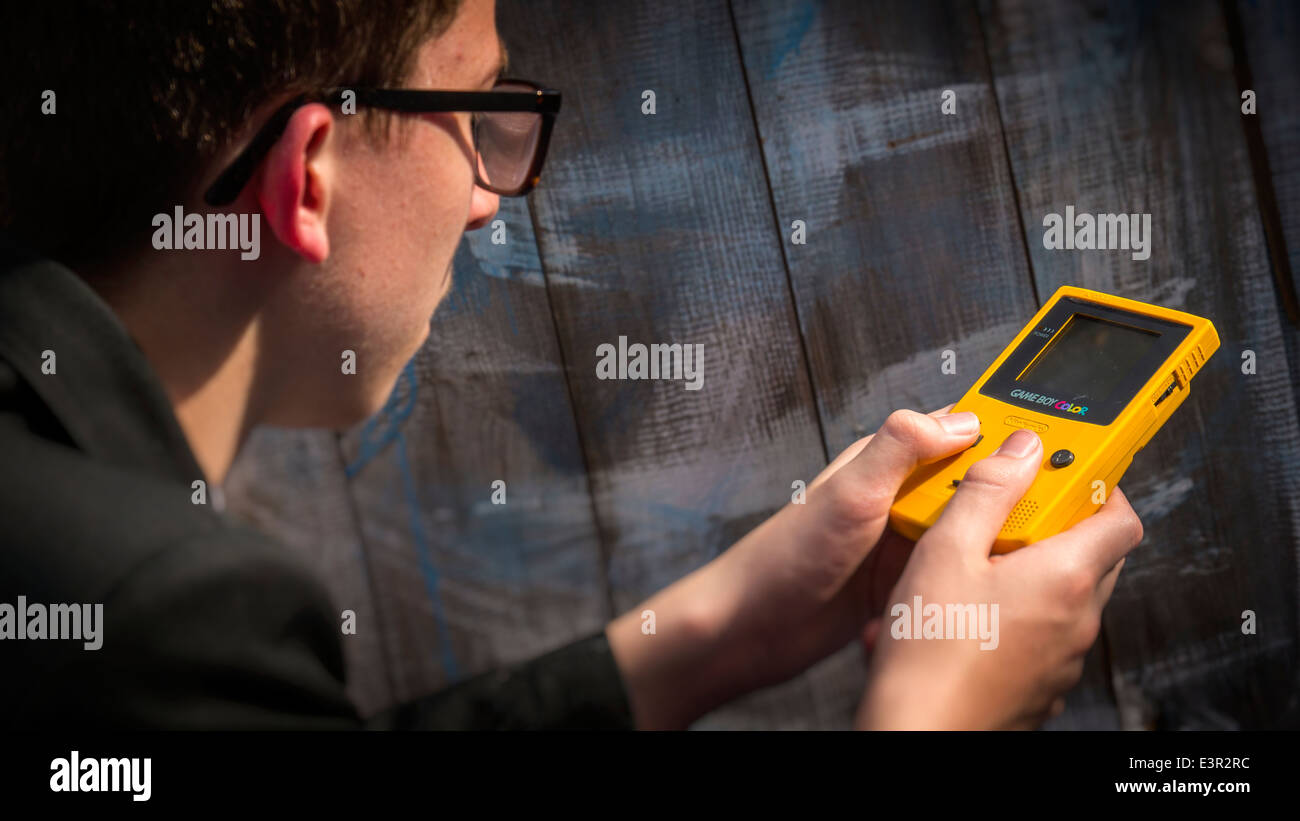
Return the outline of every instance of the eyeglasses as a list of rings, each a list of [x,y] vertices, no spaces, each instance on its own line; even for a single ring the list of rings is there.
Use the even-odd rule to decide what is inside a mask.
[[[501,196],[523,196],[538,183],[554,121],[561,104],[561,93],[521,79],[499,79],[490,92],[395,89],[328,89],[316,95],[301,94],[280,107],[241,153],[207,189],[204,199],[209,206],[226,206],[235,200],[250,180],[260,164],[283,133],[292,114],[303,105],[313,102],[344,104],[352,100],[356,105],[404,113],[430,113],[471,112],[476,185]]]

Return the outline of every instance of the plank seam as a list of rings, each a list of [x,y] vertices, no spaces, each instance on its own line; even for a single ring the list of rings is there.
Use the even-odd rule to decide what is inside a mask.
[[[593,525],[596,531],[598,552],[600,559],[599,573],[606,600],[607,620],[611,621],[619,616],[609,576],[613,548],[607,542],[607,530],[601,518],[592,483],[592,467],[584,434],[578,415],[577,405],[562,337],[551,296],[551,283],[541,240],[542,232],[533,204],[533,196],[527,196],[526,203],[543,279],[547,310],[550,315],[571,414],[584,469],[584,478]]]
[[[732,0],[727,0],[727,9],[740,66],[740,73],[746,95],[746,100],[762,170],[765,189],[783,265],[791,309],[794,313],[795,329],[799,342],[809,389],[813,399],[813,407],[822,444],[825,463],[829,464],[831,460],[830,447],[822,417],[822,405],[812,366],[797,297],[793,284],[790,264],[784,240],[784,233],[775,201],[771,177],[767,162],[762,132],[758,120],[747,67]]]
[[[385,625],[383,609],[380,605],[381,600],[374,585],[374,575],[371,563],[371,555],[360,524],[360,515],[352,489],[352,481],[347,470],[348,465],[343,445],[343,432],[335,431],[333,435],[335,453],[344,485],[344,495],[347,501],[349,520],[352,524],[355,539],[360,548],[362,563],[366,578],[365,583],[370,592],[373,604],[373,610],[380,637],[379,646],[384,665],[384,679],[387,685],[389,707],[393,703],[397,695],[397,686],[394,678],[393,665],[387,640],[389,635]]]
[[[1272,175],[1258,114],[1240,116],[1252,172],[1258,209],[1274,279],[1286,316],[1292,325],[1300,325],[1300,311],[1279,209],[1272,181]],[[1239,92],[1255,87],[1246,49],[1243,25],[1232,0],[1222,0],[1220,4],[1231,49],[1233,53],[1234,76]]]
[[[1029,250],[1028,239],[1016,177],[1009,149],[1000,99],[998,94],[996,80],[993,75],[992,62],[985,20],[977,2],[973,2],[978,29],[981,36],[982,52],[985,58],[985,70],[990,91],[993,100],[1000,140],[1003,148],[1007,175],[1011,190],[1031,287],[1034,297],[1035,304],[1041,307],[1043,303],[1038,292],[1032,257]]]
[[[1039,295],[1024,217],[1019,188],[1010,152],[1002,106],[994,73],[986,19],[978,0],[972,3],[981,40],[982,52],[985,59],[985,70],[997,120],[997,125],[1003,150],[1007,177],[1012,193],[1030,284],[1036,305],[1040,306],[1044,303]],[[1116,687],[1109,627],[1106,618],[1102,618],[1098,639],[1098,657],[1104,679],[1122,729],[1135,729],[1125,726],[1126,716],[1132,716],[1138,704],[1125,705],[1121,703],[1122,694],[1127,691]]]

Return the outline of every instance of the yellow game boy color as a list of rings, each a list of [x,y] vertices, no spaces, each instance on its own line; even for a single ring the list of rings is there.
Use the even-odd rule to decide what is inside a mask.
[[[917,468],[902,486],[889,514],[892,528],[914,541],[933,525],[972,463],[989,455],[1018,427],[1035,431],[1043,442],[1043,463],[1033,485],[1012,511],[993,546],[994,553],[1006,553],[1067,529],[1096,511],[1099,502],[1119,481],[1136,454],[1188,396],[1191,380],[1220,344],[1210,320],[1183,312],[1067,285],[1059,289],[956,404],[951,412],[973,411],[981,420],[981,437],[967,450]],[[1105,484],[1095,493],[1098,479]]]

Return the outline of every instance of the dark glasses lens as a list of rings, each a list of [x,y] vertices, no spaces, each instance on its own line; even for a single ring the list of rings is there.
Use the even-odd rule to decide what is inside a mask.
[[[509,195],[517,192],[529,184],[543,128],[543,114],[534,112],[478,112],[474,115],[474,139],[478,155],[478,184],[495,193]],[[493,91],[536,93],[536,87],[525,83],[501,82],[494,87]]]

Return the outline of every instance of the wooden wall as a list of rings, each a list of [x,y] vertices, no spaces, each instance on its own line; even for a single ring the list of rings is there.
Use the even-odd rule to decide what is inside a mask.
[[[1287,2],[898,2],[498,0],[498,18],[515,73],[565,92],[543,184],[526,200],[502,200],[507,242],[493,245],[487,230],[467,236],[456,258],[454,290],[433,320],[433,332],[380,416],[347,433],[259,431],[226,489],[238,511],[316,558],[343,607],[358,612],[359,634],[347,637],[354,697],[367,713],[586,635],[722,551],[789,500],[792,481],[810,480],[829,459],[901,406],[926,411],[958,399],[1047,296],[1063,283],[1095,288],[1212,317],[1223,341],[1184,407],[1136,459],[1123,482],[1147,533],[1122,574],[1086,671],[1055,728],[1233,728],[1300,724],[1297,678],[1300,364],[1288,273],[1300,260],[1297,10]],[[852,645],[793,681],[722,708],[696,726],[719,728],[845,728],[864,683],[860,654]],[[1152,257],[1044,250],[1041,218],[1070,204],[1085,212],[1150,212],[1154,229]],[[674,382],[597,380],[596,347],[618,339],[703,344],[705,383],[697,392]],[[1240,82],[1257,91],[1258,115],[1240,114]],[[1241,612],[1257,613],[1258,633],[1242,635]],[[943,90],[956,92],[956,115],[940,113]],[[957,375],[940,372],[940,354],[954,351]],[[506,482],[507,505],[490,503],[496,479]],[[643,90],[655,91],[656,114],[642,114]],[[805,223],[807,244],[790,242],[795,220]],[[1254,351],[1256,373],[1241,372],[1245,350]]]

